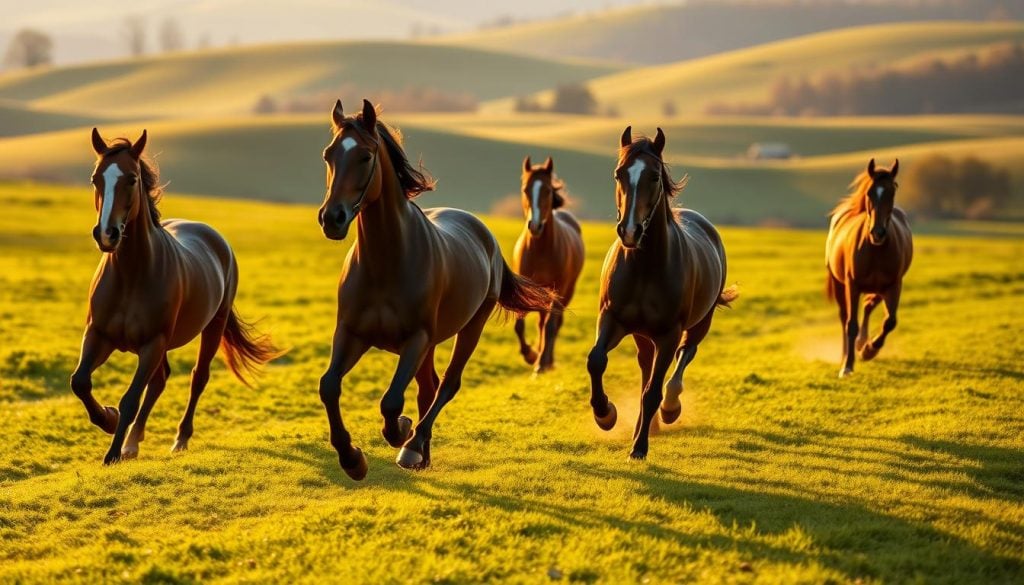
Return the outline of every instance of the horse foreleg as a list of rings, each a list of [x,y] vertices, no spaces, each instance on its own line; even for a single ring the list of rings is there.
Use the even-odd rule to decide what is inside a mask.
[[[866,361],[873,359],[884,344],[888,334],[894,330],[897,324],[897,312],[901,294],[901,283],[896,285],[882,295],[882,301],[885,305],[887,315],[881,332],[869,343],[864,346],[861,352],[861,357]]]
[[[396,463],[405,469],[423,469],[430,466],[430,443],[432,436],[432,427],[443,408],[454,398],[461,386],[461,378],[465,367],[477,346],[484,327],[496,304],[496,300],[488,300],[480,307],[475,315],[457,335],[451,359],[443,377],[435,399],[425,414],[416,425],[414,433],[398,453]]]
[[[617,420],[617,413],[613,403],[609,400],[603,386],[603,376],[606,370],[608,362],[607,354],[619,344],[625,335],[625,331],[610,314],[602,312],[599,317],[596,342],[588,355],[587,367],[591,380],[591,397],[590,402],[596,422],[600,428],[607,431],[613,428]]]
[[[418,387],[417,401],[418,413],[418,418],[422,420],[436,397],[437,391],[440,381],[434,363],[434,356],[435,346],[429,347],[416,375],[416,380]]]
[[[92,384],[91,375],[98,367],[107,361],[114,348],[109,342],[89,327],[84,334],[80,358],[75,370],[71,377],[70,384],[74,394],[78,397],[83,404],[88,414],[90,421],[109,434],[113,434],[116,428],[118,420],[118,410],[112,407],[104,407],[98,403],[92,393]]]
[[[554,364],[554,349],[561,317],[561,308],[555,305],[550,312],[542,314],[542,319],[540,325],[541,332],[540,355],[535,370],[536,373],[541,373],[552,369]]]
[[[367,349],[367,345],[361,340],[349,334],[340,321],[337,326],[333,342],[331,360],[327,370],[320,379],[319,394],[326,411],[330,429],[330,442],[338,454],[340,465],[349,477],[357,481],[364,478],[367,472],[367,461],[360,449],[352,445],[350,435],[344,426],[340,410],[341,380],[358,361]]]
[[[139,443],[145,439],[145,427],[152,409],[164,390],[170,371],[170,367],[165,354],[162,366],[158,369],[148,384],[140,411],[135,421],[131,427],[121,452],[121,459],[133,459],[137,457],[139,452]]]
[[[657,412],[663,397],[662,389],[667,371],[671,364],[682,335],[681,331],[661,337],[654,342],[655,348],[654,362],[650,377],[643,392],[641,400],[641,411],[639,415],[635,431],[633,448],[630,454],[631,459],[641,460],[646,458],[649,446],[649,436],[650,428],[653,418]]]
[[[845,319],[844,362],[839,374],[840,379],[853,373],[856,353],[855,346],[859,328],[858,320],[860,293],[856,286],[851,283],[845,287],[845,298],[840,300],[840,304],[845,302],[846,310]]]
[[[525,335],[525,317],[517,317],[514,325],[514,329],[519,341],[520,347],[520,352],[527,364],[532,366],[537,362],[537,353],[526,340]]]
[[[863,308],[863,314],[861,323],[856,340],[855,349],[860,353],[869,339],[870,327],[870,318],[873,311],[882,298],[878,295],[871,294],[866,296]]]
[[[119,402],[119,415],[115,432],[109,449],[104,459],[104,464],[110,464],[119,461],[121,457],[121,452],[128,428],[135,420],[140,408],[140,401],[142,393],[159,368],[163,365],[166,359],[166,343],[162,335],[140,348],[138,368],[128,388]]]
[[[404,392],[420,367],[429,346],[429,339],[426,331],[420,331],[411,336],[402,347],[397,368],[390,384],[383,396],[380,403],[380,410],[384,420],[384,424],[381,432],[386,441],[393,447],[400,447],[410,438],[412,430],[412,422],[410,418],[402,415],[404,407]]]

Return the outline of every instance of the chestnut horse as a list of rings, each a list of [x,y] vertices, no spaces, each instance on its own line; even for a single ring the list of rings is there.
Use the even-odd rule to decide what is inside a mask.
[[[515,322],[515,331],[519,340],[521,353],[527,363],[534,366],[538,374],[554,367],[554,346],[563,321],[563,311],[573,297],[576,284],[583,267],[584,249],[580,225],[570,212],[560,208],[566,203],[562,191],[565,184],[554,175],[554,164],[549,156],[543,165],[533,166],[528,155],[523,162],[522,187],[522,203],[526,219],[526,224],[515,245],[512,267],[514,271],[557,293],[558,299],[550,310],[539,313],[538,334],[538,353],[526,342],[524,317],[518,317]]]
[[[555,298],[549,291],[513,273],[503,259],[496,239],[481,221],[465,211],[445,208],[422,210],[411,200],[422,192],[432,190],[434,180],[410,164],[402,148],[400,135],[378,120],[375,108],[365,99],[359,116],[345,117],[340,99],[332,112],[333,137],[322,154],[327,166],[327,190],[318,218],[327,239],[343,240],[354,221],[358,235],[345,261],[339,285],[337,322],[330,363],[318,389],[328,417],[331,444],[337,451],[342,469],[354,480],[362,480],[367,472],[366,457],[352,442],[340,413],[341,380],[371,346],[399,354],[397,370],[380,402],[385,440],[394,447],[402,447],[395,462],[403,468],[421,469],[431,465],[430,443],[435,419],[460,388],[463,370],[477,345],[485,324],[497,305],[515,313],[547,310]],[[405,389],[414,377],[418,384],[419,421],[414,428],[410,419],[402,415]],[[434,368],[434,346],[457,335],[450,362],[442,380]]]
[[[233,308],[238,282],[238,268],[232,249],[220,234],[205,224],[176,219],[161,221],[157,205],[161,195],[158,168],[143,155],[147,139],[145,130],[135,143],[120,138],[108,144],[94,127],[91,144],[98,158],[92,178],[98,220],[92,234],[103,255],[92,281],[88,314],[79,363],[71,378],[71,388],[84,405],[92,422],[114,437],[103,462],[107,464],[137,456],[149,414],[164,389],[170,370],[166,353],[202,335],[198,358],[192,373],[190,397],[172,451],[185,450],[193,433],[193,419],[198,401],[208,381],[211,362],[220,346],[232,373],[245,383],[244,373],[280,355],[266,336],[257,335],[252,326],[240,319]],[[106,361],[114,350],[138,354],[138,368],[118,407],[101,406],[92,395],[91,373]]]
[[[866,361],[873,359],[884,344],[887,336],[895,329],[903,279],[911,264],[913,255],[912,235],[905,212],[894,204],[899,160],[889,169],[875,167],[875,160],[871,158],[866,170],[859,174],[851,185],[852,194],[841,201],[831,213],[830,231],[826,242],[827,296],[838,303],[840,320],[843,330],[843,361],[839,374],[840,379],[853,373],[856,351]],[[870,315],[879,302],[884,303],[887,315],[880,333],[872,340],[868,340]],[[863,323],[858,325],[859,302],[861,294],[865,295]]]
[[[587,365],[592,387],[591,404],[598,427],[608,431],[616,424],[617,412],[604,391],[602,378],[608,363],[607,355],[627,335],[634,336],[642,378],[641,410],[634,432],[631,459],[644,459],[648,453],[650,425],[660,405],[661,419],[669,425],[679,417],[682,408],[679,397],[683,389],[683,374],[709,330],[716,306],[726,306],[739,295],[734,288],[725,288],[726,258],[723,242],[713,225],[699,213],[684,208],[675,213],[670,203],[687,181],[674,182],[663,159],[665,135],[659,127],[655,139],[632,139],[630,126],[621,135],[618,162],[615,172],[618,240],[609,248],[602,271],[596,344],[589,354]],[[679,358],[663,399],[662,387],[674,356]]]

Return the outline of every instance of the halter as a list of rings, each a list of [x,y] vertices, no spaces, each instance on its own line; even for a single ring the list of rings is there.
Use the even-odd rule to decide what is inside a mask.
[[[372,156],[372,163],[369,175],[363,187],[359,196],[353,205],[352,210],[353,216],[357,215],[361,208],[369,187],[373,180],[379,158],[380,142],[369,133],[357,124],[352,124],[356,129],[373,143],[375,147]]]
[[[663,176],[664,162],[661,157],[651,152],[646,152],[657,160],[658,164],[658,190],[656,199],[649,213],[641,222],[641,232],[640,237],[637,242],[638,247],[644,237],[647,233],[648,227],[658,209],[664,194]],[[621,221],[622,217],[621,210],[617,210],[617,222]],[[634,197],[637,195],[634,192]],[[642,149],[646,151],[649,149]]]

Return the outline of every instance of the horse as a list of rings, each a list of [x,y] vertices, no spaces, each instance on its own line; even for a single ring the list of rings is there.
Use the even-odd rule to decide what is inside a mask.
[[[830,213],[830,228],[826,243],[826,297],[838,303],[840,320],[843,330],[843,354],[839,378],[853,374],[856,352],[865,361],[872,360],[883,346],[888,335],[895,329],[903,279],[911,264],[913,256],[912,236],[906,213],[895,205],[899,164],[898,158],[889,169],[876,167],[875,160],[871,158],[866,169],[856,176],[850,186],[851,194],[840,202]],[[869,341],[869,321],[872,311],[880,302],[884,304],[887,315],[880,333]],[[858,325],[859,302],[861,294],[865,295],[863,323]]]
[[[381,433],[390,446],[400,449],[395,462],[405,469],[424,469],[431,465],[430,445],[434,421],[459,390],[463,371],[476,347],[485,324],[497,306],[516,314],[547,310],[555,300],[553,293],[514,273],[505,262],[496,239],[480,220],[468,212],[448,208],[422,209],[412,200],[421,193],[434,189],[434,181],[425,170],[412,167],[403,149],[401,135],[378,119],[376,108],[366,99],[360,114],[348,118],[339,99],[331,113],[332,138],[322,154],[327,168],[325,198],[317,216],[325,238],[343,241],[354,222],[357,236],[345,260],[339,284],[337,320],[329,366],[320,380],[319,391],[330,426],[330,441],[346,474],[356,482],[365,478],[368,463],[361,449],[354,446],[340,414],[341,381],[371,346],[399,355],[396,371],[379,404],[384,421]],[[453,353],[443,378],[439,378],[434,366],[435,346],[456,335]],[[414,429],[411,419],[403,415],[404,391],[414,377],[417,382],[419,419]]]
[[[240,276],[235,256],[225,239],[207,224],[176,219],[162,221],[157,205],[162,195],[158,167],[143,154],[148,140],[145,129],[137,141],[120,138],[108,143],[94,127],[91,141],[97,160],[91,180],[98,219],[91,234],[103,255],[91,284],[87,318],[79,362],[70,380],[72,391],[82,401],[91,422],[114,437],[104,459],[105,465],[137,457],[149,414],[162,393],[170,373],[167,352],[201,336],[197,362],[192,372],[190,398],[171,451],[185,451],[193,434],[193,420],[199,399],[208,382],[211,362],[220,347],[231,372],[248,386],[247,375],[257,372],[258,367],[281,355],[267,335],[262,335],[240,317],[233,306]],[[92,373],[107,360],[114,350],[138,355],[138,367],[117,408],[100,405],[92,394]]]
[[[674,212],[670,202],[685,186],[686,178],[674,182],[663,157],[666,137],[659,127],[654,141],[643,136],[633,140],[630,126],[622,132],[615,175],[618,238],[608,250],[602,270],[596,341],[586,360],[591,382],[591,406],[597,425],[606,432],[615,426],[618,413],[604,391],[603,376],[608,364],[607,354],[627,335],[632,335],[638,351],[637,357],[642,376],[641,409],[634,432],[631,459],[642,460],[648,455],[650,426],[657,410],[666,425],[678,420],[682,409],[679,397],[683,390],[683,374],[709,330],[716,307],[727,306],[739,296],[735,287],[725,288],[726,256],[723,243],[715,227],[698,212],[684,208]],[[675,356],[677,365],[663,392],[664,379]]]
[[[524,317],[515,320],[515,332],[519,341],[521,354],[527,363],[533,367],[538,374],[554,368],[554,346],[563,321],[564,308],[571,302],[584,260],[584,247],[580,225],[570,212],[562,208],[565,203],[563,182],[555,176],[553,160],[549,157],[543,165],[533,166],[528,155],[523,162],[521,199],[526,220],[524,228],[515,245],[512,266],[513,271],[556,292],[558,297],[550,312],[539,313],[538,334],[538,353],[526,342]]]

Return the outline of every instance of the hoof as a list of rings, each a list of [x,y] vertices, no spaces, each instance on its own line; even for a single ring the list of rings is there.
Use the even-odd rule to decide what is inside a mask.
[[[632,461],[641,461],[645,460],[647,456],[647,452],[634,449],[629,455],[629,459]]]
[[[667,409],[663,406],[659,407],[659,410],[661,421],[667,424],[672,424],[680,417],[682,410],[682,406],[680,403],[675,409]]]
[[[104,409],[104,418],[101,425],[99,425],[102,430],[108,434],[113,435],[116,431],[119,420],[119,412],[117,408],[110,406],[106,406]]]
[[[521,352],[522,357],[527,364],[532,366],[537,363],[538,356],[537,352],[531,349],[526,352]]]
[[[396,464],[404,469],[417,470],[424,469],[427,465],[424,456],[410,447],[404,446],[399,452],[396,458]]]
[[[844,368],[839,372],[838,377],[841,379],[852,376],[853,374],[853,369],[851,368]]]
[[[554,370],[554,364],[547,364],[545,365],[538,365],[534,370],[534,374],[539,375]]]
[[[172,453],[180,452],[188,450],[188,440],[176,439],[171,449]]]
[[[122,449],[120,457],[121,460],[132,460],[137,459],[139,454],[139,450],[137,446],[132,447],[127,447]]]
[[[103,465],[107,466],[118,463],[122,460],[120,453],[108,453],[104,458]]]
[[[396,434],[398,438],[389,438],[386,432],[382,429],[382,434],[387,442],[393,447],[397,448],[402,446],[413,436],[412,425],[412,420],[408,417],[403,415],[398,417],[397,422],[397,426],[398,430]]]
[[[360,448],[353,448],[354,454],[356,461],[350,466],[346,466],[344,461],[341,461],[341,457],[339,455],[339,461],[344,472],[354,481],[361,481],[366,477],[368,470],[368,464],[365,456]]]
[[[609,401],[608,404],[608,411],[606,415],[602,417],[595,414],[595,420],[597,424],[602,430],[609,431],[614,427],[617,421],[617,412],[613,403]]]
[[[872,343],[866,343],[860,351],[861,358],[865,361],[869,361],[876,357],[879,351]]]

